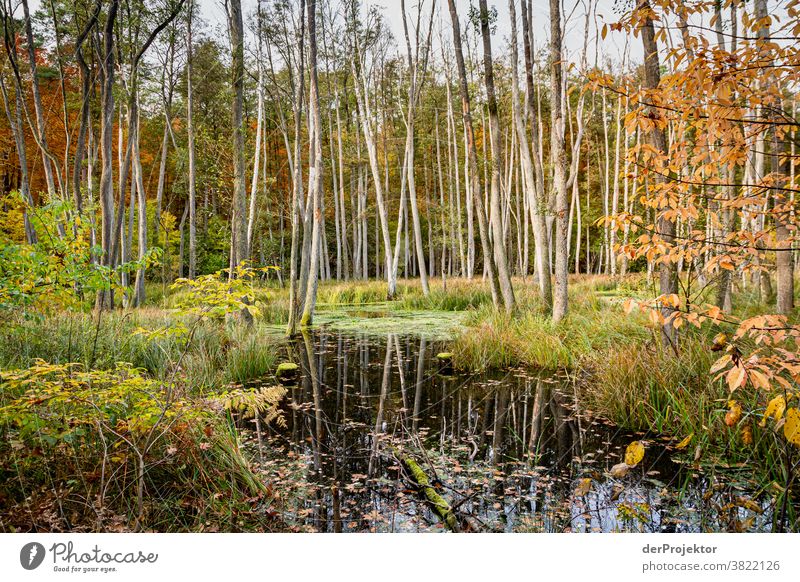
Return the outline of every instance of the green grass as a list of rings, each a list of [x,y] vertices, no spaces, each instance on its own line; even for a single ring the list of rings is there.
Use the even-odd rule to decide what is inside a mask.
[[[536,296],[529,291],[517,294],[522,307],[510,315],[487,306],[471,312],[465,323],[468,329],[453,341],[454,363],[462,369],[506,368],[512,366],[528,366],[547,369],[574,368],[588,355],[615,346],[635,346],[653,336],[652,328],[641,314],[624,315],[620,304],[598,295],[584,283],[570,288],[570,310],[566,319],[558,324],[553,323]]]
[[[147,308],[136,311],[104,313],[100,318],[88,313],[61,313],[56,317],[15,318],[5,322],[0,331],[0,369],[27,368],[38,358],[51,363],[78,362],[88,369],[111,369],[117,362],[124,361],[144,370],[152,377],[164,378],[172,372],[170,365],[181,359],[184,345],[181,340],[170,336],[151,338],[136,332],[141,328],[152,330],[172,327],[179,319],[176,315],[154,308]],[[201,391],[218,388],[229,383],[244,383],[267,375],[274,367],[276,359],[276,345],[280,340],[269,326],[259,323],[248,330],[220,322],[207,321],[197,325],[190,346],[181,363],[184,380],[191,389]]]
[[[691,434],[703,423],[716,416],[718,411],[726,408],[728,392],[722,381],[713,381],[707,372],[718,356],[710,350],[703,336],[693,334],[682,338],[681,347],[677,354],[672,349],[661,347],[660,342],[650,341],[637,345],[632,349],[611,348],[586,358],[582,364],[584,372],[588,374],[589,381],[584,383],[583,393],[589,405],[622,426],[634,430],[643,430],[678,436]]]

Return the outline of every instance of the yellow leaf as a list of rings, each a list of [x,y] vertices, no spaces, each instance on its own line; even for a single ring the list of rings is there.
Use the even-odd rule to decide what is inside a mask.
[[[764,427],[768,418],[772,417],[777,421],[781,419],[786,408],[786,401],[783,394],[772,399],[768,404],[761,422],[758,424],[762,427]]]
[[[584,478],[580,480],[578,487],[575,490],[575,496],[580,497],[587,495],[591,489],[592,481],[590,478]]]
[[[744,508],[759,514],[763,514],[763,510],[760,505],[751,499],[747,499],[742,497],[736,497],[735,502],[737,506]]]
[[[634,441],[628,445],[625,455],[625,463],[631,467],[636,466],[643,459],[645,451],[643,444],[639,441]]]
[[[753,437],[752,426],[748,423],[743,427],[742,432],[742,441],[744,445],[751,446],[754,440]]]
[[[720,358],[714,363],[708,373],[712,375],[721,370],[729,364],[732,358],[730,354],[726,354]]]
[[[800,446],[800,410],[796,408],[792,408],[786,411],[786,421],[783,428],[785,438],[791,443],[797,446]]]
[[[723,333],[719,333],[713,338],[711,350],[714,351],[719,351],[723,349],[726,345],[728,341],[727,335]]]
[[[694,433],[691,433],[686,437],[679,443],[674,447],[678,450],[681,450],[687,447],[690,443],[694,436]]]
[[[734,400],[730,400],[729,403],[729,409],[725,417],[724,421],[727,426],[731,427],[735,425],[741,419],[742,413],[742,409],[740,404]]]

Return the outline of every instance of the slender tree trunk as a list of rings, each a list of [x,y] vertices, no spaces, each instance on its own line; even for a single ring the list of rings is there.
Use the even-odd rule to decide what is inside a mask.
[[[101,243],[103,252],[102,265],[110,267],[115,263],[113,258],[115,211],[113,176],[113,140],[115,107],[114,102],[114,77],[115,69],[114,28],[120,0],[111,0],[103,32],[100,73],[101,99],[100,155],[101,161],[100,192],[99,192],[101,211]],[[111,290],[99,291],[96,303],[96,309],[109,309],[111,305]]]
[[[197,274],[196,209],[196,163],[195,158],[194,109],[193,48],[193,32],[192,28],[194,12],[194,0],[189,0],[187,16],[187,61],[186,68],[187,88],[186,113],[188,148],[188,192],[189,198],[188,202],[189,214],[189,267],[188,278],[193,279]]]
[[[260,166],[262,136],[264,120],[264,87],[262,59],[262,17],[260,1],[257,8],[257,53],[256,57],[257,63],[257,125],[253,161],[253,172],[250,193],[247,226],[247,248],[248,256],[252,254],[254,229],[256,221],[258,182]]]
[[[308,53],[309,81],[309,112],[312,144],[310,150],[312,154],[309,161],[309,194],[312,198],[313,210],[313,219],[310,264],[302,317],[299,324],[303,327],[311,326],[316,300],[320,253],[319,248],[321,239],[322,217],[322,144],[319,103],[317,63],[316,8],[316,0],[308,0],[307,4],[308,14],[308,27],[309,49]]]
[[[144,184],[139,143],[139,110],[137,105],[134,123],[136,133],[133,148],[134,177],[136,182],[137,200],[137,220],[138,230],[137,235],[138,257],[140,264],[136,274],[134,297],[134,304],[137,308],[145,302],[145,280],[146,268],[144,263],[147,252],[147,225],[146,194]],[[138,101],[138,95],[133,97]]]
[[[412,55],[412,51],[409,36],[405,6],[405,0],[401,0],[401,7],[407,50],[407,60],[410,78],[408,93],[406,128],[406,156],[407,162],[406,167],[413,231],[419,266],[419,273],[422,290],[425,296],[429,295],[428,275],[424,258],[424,251],[418,206],[415,175],[415,109],[417,98],[417,90],[419,59],[415,60]],[[416,53],[419,54],[419,30],[417,30],[416,41],[417,39]],[[417,10],[422,10],[420,5]]]
[[[4,108],[15,143],[20,171],[19,187],[21,196],[26,205],[23,216],[27,244],[35,244],[38,240],[37,234],[33,224],[30,219],[30,213],[34,206],[34,202],[30,190],[27,155],[21,111],[22,107],[20,91],[15,91],[15,112],[12,116],[7,89],[4,80],[0,76],[0,89],[3,98]]]
[[[531,25],[532,15],[528,5],[528,0],[522,0],[523,45],[525,61],[527,110],[531,128],[531,154],[534,170],[535,183],[533,187],[537,197],[530,201],[532,224],[534,235],[536,271],[544,304],[549,309],[552,305],[552,288],[551,273],[549,264],[550,244],[546,215],[548,211],[546,189],[542,159],[541,132],[541,121],[535,98],[538,94],[534,87],[533,76],[534,72],[533,49],[533,30]]]
[[[351,60],[351,67],[353,75],[360,120],[365,143],[375,191],[384,250],[387,280],[387,299],[392,300],[396,293],[396,282],[388,220],[388,214],[378,160],[375,136],[372,124],[372,115],[370,99],[368,92],[369,84],[363,64],[357,65],[357,61],[364,59],[360,52],[357,39],[353,39],[355,46]],[[368,263],[365,255],[362,262],[362,274],[366,277],[368,273]],[[363,239],[364,244],[362,250],[366,252],[366,246],[367,236],[365,227]],[[356,14],[350,14],[351,19],[356,19]]]
[[[83,198],[81,189],[82,169],[86,145],[90,113],[91,70],[86,62],[83,52],[83,44],[92,30],[97,24],[97,20],[102,4],[102,0],[97,0],[92,14],[89,20],[75,41],[75,56],[80,68],[81,88],[81,109],[78,136],[74,156],[72,182],[73,196],[78,214],[83,213]]]
[[[508,263],[505,240],[502,225],[502,218],[500,200],[500,194],[502,170],[502,157],[500,143],[501,134],[497,101],[495,93],[494,76],[492,57],[489,16],[486,0],[479,0],[481,27],[483,42],[483,58],[485,82],[489,117],[492,160],[491,169],[490,203],[491,207],[490,216],[492,230],[494,251],[500,287],[506,312],[512,312],[515,306],[515,301],[513,289],[508,269]]]
[[[564,131],[565,127],[563,116],[563,92],[562,35],[560,5],[560,0],[550,0],[550,36],[551,48],[550,52],[551,68],[551,153],[554,172],[554,187],[556,191],[555,265],[553,316],[553,321],[557,322],[564,318],[567,312],[568,302],[568,245],[567,238],[569,203],[568,199],[566,170],[567,166]]]
[[[303,192],[302,169],[300,155],[301,145],[302,116],[304,97],[304,66],[305,42],[304,38],[305,24],[305,0],[301,0],[299,11],[300,16],[297,33],[297,73],[293,83],[294,93],[294,126],[293,167],[291,219],[292,228],[290,258],[289,311],[287,327],[287,335],[291,336],[296,335],[299,315],[298,263],[301,211]]]
[[[660,81],[659,58],[653,21],[648,15],[651,11],[649,0],[639,0],[638,7],[645,15],[641,31],[644,54],[644,67],[645,71],[644,88],[652,90],[658,88]],[[666,260],[659,263],[659,291],[662,296],[677,294],[678,290],[676,267],[671,261]],[[667,347],[671,346],[676,350],[678,336],[677,331],[672,322],[668,320],[673,311],[672,307],[662,306],[662,315],[665,320],[662,326],[662,343]],[[673,244],[676,233],[675,221],[671,219],[657,212],[656,233],[668,245]],[[650,146],[660,155],[667,155],[667,145],[665,132],[654,123],[649,135]],[[650,178],[658,183],[662,182],[664,178],[657,174]]]
[[[489,237],[488,226],[483,203],[483,197],[479,183],[479,173],[473,126],[467,77],[462,48],[460,25],[454,0],[448,0],[453,32],[454,48],[459,75],[462,110],[462,116],[466,138],[466,146],[468,157],[468,164],[469,180],[468,187],[471,197],[474,202],[474,211],[478,218],[479,232],[482,247],[485,269],[489,279],[493,301],[495,308],[499,307],[501,300],[501,292],[494,255]]]
[[[228,13],[232,58],[231,62],[233,95],[232,110],[233,142],[233,182],[231,264],[235,268],[248,260],[247,237],[246,192],[243,109],[244,105],[244,36],[241,0],[229,0]],[[241,313],[243,321],[248,324],[252,323],[252,316],[246,306]],[[234,277],[235,273],[231,270],[230,277]]]
[[[48,145],[46,126],[38,76],[38,70],[35,52],[35,41],[33,36],[31,18],[29,9],[28,0],[22,0],[25,28],[33,97],[36,121],[35,136],[42,155],[42,168],[44,173],[50,200],[55,200],[56,196],[60,195],[60,179],[58,175],[58,167],[49,150]]]
[[[778,314],[789,315],[794,307],[794,266],[791,229],[790,229],[793,206],[786,196],[786,191],[782,190],[790,173],[789,166],[791,162],[785,161],[789,136],[780,139],[777,133],[776,126],[780,124],[782,117],[779,112],[783,111],[783,104],[779,97],[770,105],[770,119],[775,124],[768,129],[769,137],[766,141],[771,141],[771,167],[776,183],[772,193],[772,209],[775,228],[776,245],[780,250],[776,250],[776,307]],[[755,17],[757,21],[769,23],[767,4],[766,0],[755,0]],[[770,28],[767,24],[757,31],[759,39],[765,41],[770,40]],[[767,71],[768,83],[776,83],[770,77],[772,72]],[[765,58],[771,63],[772,57],[768,53]],[[779,87],[776,94],[782,95]]]

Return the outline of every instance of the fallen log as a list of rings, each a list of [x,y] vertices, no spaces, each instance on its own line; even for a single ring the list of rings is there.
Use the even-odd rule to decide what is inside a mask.
[[[419,465],[418,463],[409,457],[403,457],[402,462],[421,492],[436,514],[441,520],[451,531],[455,532],[459,531],[458,521],[454,512],[448,503],[436,490],[431,484],[429,477]]]

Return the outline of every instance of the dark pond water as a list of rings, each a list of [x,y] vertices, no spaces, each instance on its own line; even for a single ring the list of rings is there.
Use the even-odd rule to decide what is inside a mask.
[[[446,343],[417,337],[410,328],[407,335],[361,336],[321,331],[290,344],[287,357],[301,365],[298,379],[289,386],[284,408],[285,427],[270,427],[260,447],[250,442],[265,479],[279,498],[276,510],[291,527],[304,532],[404,532],[443,531],[446,527],[419,494],[400,460],[414,458],[434,483],[436,491],[454,508],[460,531],[522,532],[771,530],[772,526],[768,501],[755,500],[738,477],[727,484],[713,481],[672,460],[664,445],[643,435],[626,434],[582,409],[573,381],[567,377],[515,369],[500,374],[450,375],[435,356],[447,349]],[[622,477],[611,477],[610,469],[623,460],[627,444],[640,439],[647,445],[644,460]]]

